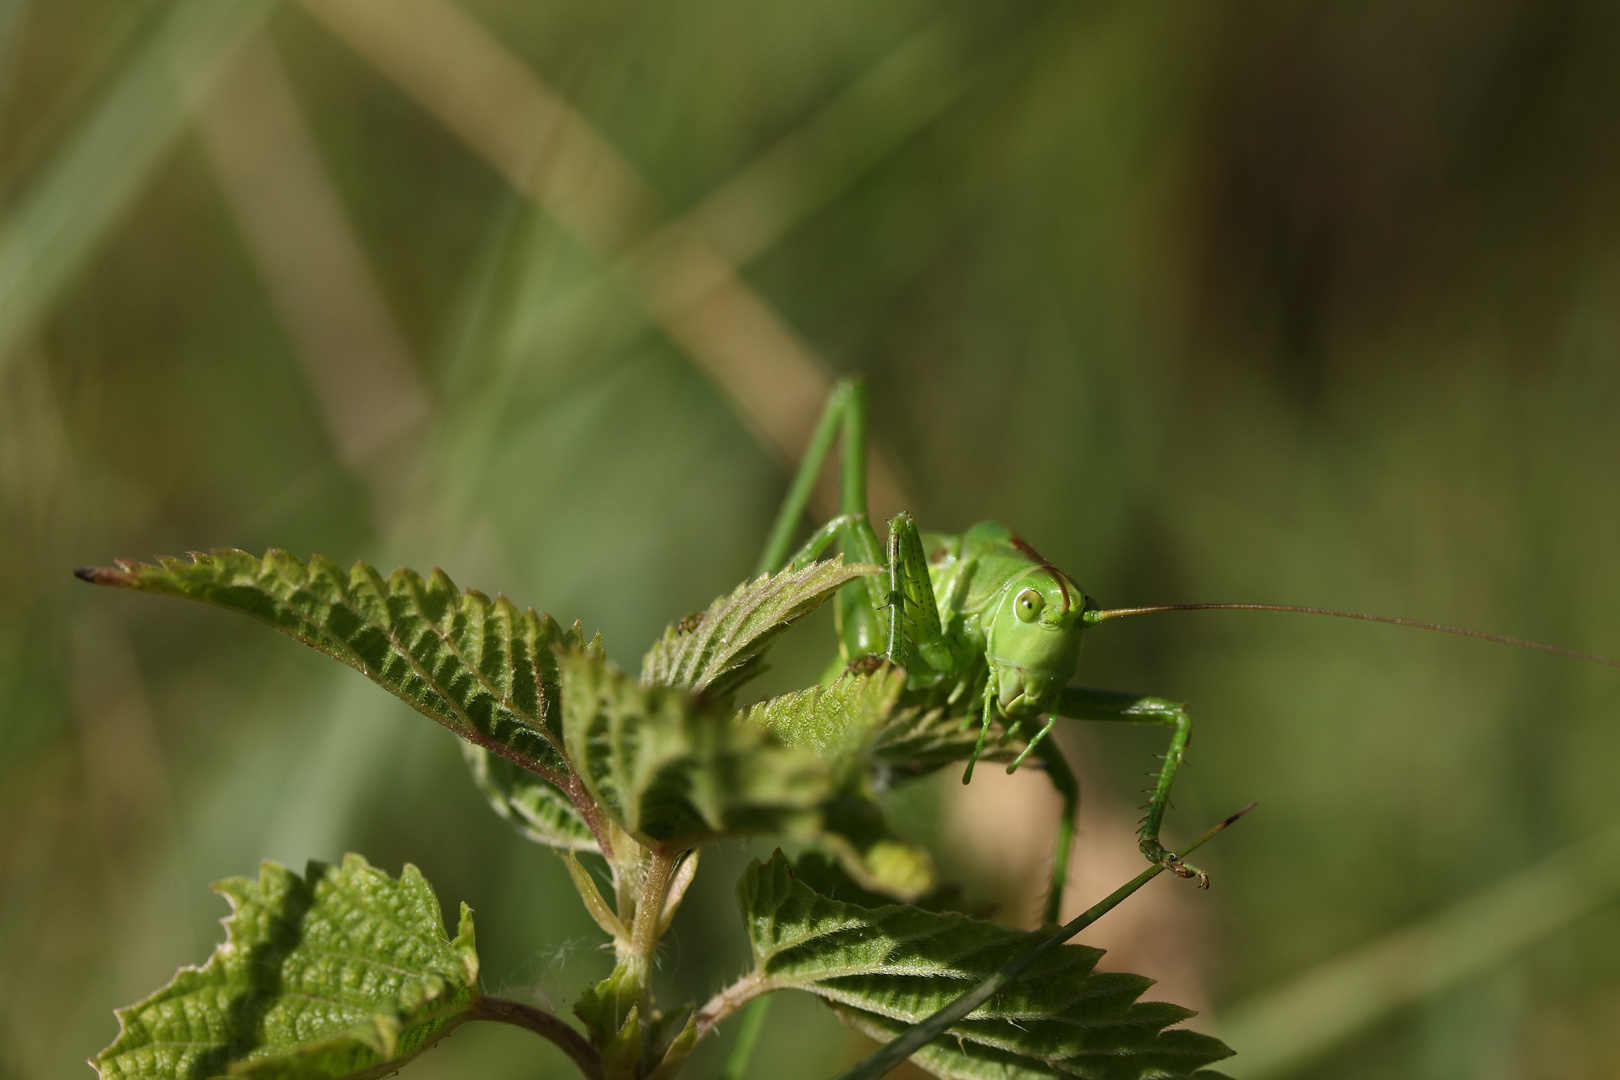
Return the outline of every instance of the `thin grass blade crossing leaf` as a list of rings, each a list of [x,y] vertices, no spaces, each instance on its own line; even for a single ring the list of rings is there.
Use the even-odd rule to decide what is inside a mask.
[[[1041,938],[955,913],[935,913],[902,906],[867,908],[823,897],[796,879],[780,851],[767,863],[754,863],[738,886],[757,971],[768,989],[802,989],[825,999],[845,1023],[883,1040],[890,1038],[953,1000]],[[1203,1067],[1232,1053],[1216,1039],[1170,1026],[1193,1014],[1174,1005],[1137,1000],[1152,981],[1139,975],[1094,972],[1101,950],[1067,944],[1041,960],[1036,967],[911,1059],[937,1076],[972,1080],[1079,1077],[1101,1080],[1216,1076]]]

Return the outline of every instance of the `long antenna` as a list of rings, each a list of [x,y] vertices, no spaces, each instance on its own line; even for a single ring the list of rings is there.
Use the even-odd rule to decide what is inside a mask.
[[[1616,668],[1620,668],[1620,660],[1538,642],[1449,625],[1426,622],[1407,618],[1316,607],[1249,603],[1192,603],[1093,610],[1086,612],[1086,623],[1095,623],[1115,618],[1163,612],[1229,610],[1294,613],[1337,617],[1428,630],[1529,649]]]

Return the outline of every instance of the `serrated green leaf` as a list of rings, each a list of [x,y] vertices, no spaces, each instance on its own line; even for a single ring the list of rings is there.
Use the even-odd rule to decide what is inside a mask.
[[[1233,1054],[1218,1039],[1182,1028],[1163,1028],[1150,1046],[1123,1050],[1117,1053],[1100,1052],[1088,1059],[1053,1064],[1026,1053],[1008,1051],[966,1039],[948,1044],[940,1040],[915,1053],[910,1060],[931,1074],[953,1080],[1052,1080],[1070,1076],[1086,1080],[1174,1080],[1185,1077],[1195,1080],[1230,1080],[1225,1075],[1201,1066]],[[907,1024],[834,1004],[834,1013],[849,1026],[882,1043],[903,1034]],[[1162,1023],[1171,1023],[1189,1013],[1179,1010]],[[1156,1003],[1143,1003],[1143,1009]]]
[[[557,788],[529,772],[473,743],[463,742],[462,749],[474,781],[497,814],[507,820],[528,840],[562,850],[599,852],[599,845],[575,805]]]
[[[874,738],[889,720],[907,683],[904,670],[885,664],[870,673],[846,673],[829,684],[783,695],[754,705],[746,713],[746,722],[771,732],[787,746],[810,751],[824,759],[841,779],[849,779],[862,768]]]
[[[821,895],[867,907],[880,907],[894,902],[894,897],[861,884],[840,862],[825,852],[812,849],[794,855],[791,864],[796,878]],[[987,902],[971,905],[966,904],[961,887],[954,883],[941,883],[928,893],[906,902],[930,911],[956,911],[981,917],[989,916],[996,906]]]
[[[886,1039],[938,1010],[1041,938],[954,913],[937,913],[901,906],[867,908],[821,896],[797,879],[779,851],[769,863],[754,863],[738,886],[757,971],[772,989],[802,989],[825,999],[847,1024]],[[912,1058],[937,1076],[974,1080],[1072,1077],[1105,1080],[1213,1076],[1201,1068],[1231,1054],[1217,1039],[1169,1026],[1193,1014],[1176,1006],[1136,1000],[1152,981],[1137,975],[1094,972],[1101,950],[1068,944],[1043,957],[1034,968]]]
[[[874,801],[853,791],[845,791],[825,804],[812,840],[837,860],[847,874],[861,887],[907,903],[914,902],[935,888],[938,881],[933,859],[926,849],[895,836],[890,832],[881,809]]]
[[[118,1011],[121,1033],[93,1062],[104,1080],[175,1080],[234,1075],[293,1080],[371,1076],[388,1072],[466,1019],[473,1004],[478,965],[471,914],[463,904],[458,936],[448,938],[436,897],[417,869],[408,864],[395,880],[356,855],[347,855],[340,867],[311,862],[303,878],[274,863],[263,863],[258,881],[236,877],[214,886],[232,905],[225,941],[202,968],[184,968],[169,985],[138,1004]]]
[[[745,582],[728,595],[715,600],[702,614],[670,624],[661,640],[645,655],[640,679],[644,685],[676,687],[705,694],[718,701],[726,701],[737,688],[763,670],[763,654],[779,635],[809,614],[847,582],[878,571],[877,567],[864,564],[844,564],[841,557]]]
[[[847,672],[829,684],[783,695],[752,706],[743,721],[768,731],[790,747],[813,753],[832,771],[842,791],[824,805],[814,835],[815,842],[832,854],[859,885],[908,902],[925,894],[938,882],[928,851],[891,835],[878,806],[860,791],[875,736],[888,723],[906,686],[906,672],[887,663],[868,673]]]
[[[286,552],[271,549],[262,560],[240,550],[220,549],[208,554],[192,553],[189,561],[164,557],[155,565],[119,560],[116,567],[79,570],[84,580],[196,600],[246,614],[356,669],[451,731],[566,790],[569,767],[564,755],[556,705],[555,645],[581,643],[578,626],[565,630],[549,617],[473,591],[462,593],[442,571],[425,578],[404,568],[385,579],[371,566],[358,562],[346,573],[326,557],[314,556],[305,564]]]
[[[836,790],[832,771],[813,753],[787,747],[765,730],[735,720],[731,714],[682,690],[637,683],[596,652],[576,648],[558,651],[564,743],[593,800],[629,832],[648,846],[679,851],[718,835],[802,830],[815,825],[819,805]]]

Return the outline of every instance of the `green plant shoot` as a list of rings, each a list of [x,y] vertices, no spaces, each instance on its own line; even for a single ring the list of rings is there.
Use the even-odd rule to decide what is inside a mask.
[[[740,708],[736,692],[761,671],[770,644],[847,584],[879,569],[835,559],[751,580],[665,630],[634,677],[609,662],[598,640],[506,599],[458,589],[443,573],[378,572],[274,551],[261,558],[228,549],[181,559],[85,568],[78,575],[93,583],[185,598],[250,616],[356,669],[465,741],[491,805],[531,839],[557,851],[581,900],[612,946],[615,968],[572,1003],[580,1027],[543,1008],[483,992],[471,910],[464,908],[452,938],[429,884],[410,866],[394,879],[351,854],[338,866],[312,862],[304,876],[266,863],[257,882],[235,879],[218,886],[236,908],[215,956],[119,1014],[119,1037],[92,1062],[105,1080],[189,1080],[226,1075],[278,1080],[358,1080],[390,1074],[469,1021],[516,1024],[554,1043],[588,1080],[675,1080],[694,1047],[739,1010],[785,989],[822,998],[846,1025],[884,1039],[922,1023],[917,1061],[940,1077],[968,1080],[988,1075],[1213,1077],[1204,1067],[1232,1053],[1216,1039],[1172,1026],[1192,1014],[1171,1004],[1138,1001],[1149,979],[1094,969],[1101,951],[911,903],[933,888],[931,860],[884,828],[874,776],[915,776],[966,757],[973,744],[944,711],[902,702],[906,673],[881,661],[837,679]],[[774,833],[821,850],[792,867],[781,852],[746,871],[737,893],[752,955],[751,967],[701,1005],[661,1006],[654,987],[659,947],[694,878],[703,845]],[[988,979],[994,996],[962,1024],[940,1010]]]
[[[274,865],[219,887],[236,908],[215,956],[119,1014],[119,1037],[93,1061],[104,1080],[177,1080],[226,1075],[276,1080],[353,1080],[390,1074],[468,1021],[517,1024],[554,1043],[589,1080],[675,1080],[694,1047],[745,1006],[755,1031],[766,995],[792,989],[820,996],[846,1025],[893,1044],[848,1075],[873,1080],[904,1057],[950,1080],[995,1076],[1214,1077],[1205,1067],[1232,1052],[1216,1039],[1175,1026],[1189,1011],[1139,999],[1149,980],[1093,970],[1101,951],[1064,941],[1150,878],[1165,871],[1208,882],[1184,857],[1226,823],[1176,853],[1159,844],[1159,830],[1192,725],[1183,705],[1165,699],[1071,686],[1086,629],[1109,618],[1160,611],[1235,608],[1329,614],[1437,629],[1615,664],[1537,643],[1380,616],[1270,605],[1190,605],[1105,609],[1004,525],[983,523],[956,537],[920,533],[907,513],[895,516],[882,543],[868,518],[865,489],[866,396],[858,381],[836,388],[766,546],[762,574],[666,629],[633,676],[610,663],[598,639],[503,598],[460,589],[441,572],[380,574],[367,565],[230,551],[78,570],[84,581],[195,600],[249,616],[357,670],[463,740],[490,804],[529,838],[558,852],[577,893],[613,948],[614,970],[574,1000],[576,1025],[544,1009],[483,992],[470,910],[449,934],[434,892],[412,867],[393,878],[354,856],[298,874]],[[1064,798],[1046,917],[1056,923],[1079,792],[1072,773],[1049,735],[1057,717],[1167,725],[1171,743],[1141,825],[1140,846],[1151,865],[1111,898],[1056,933],[1027,933],[922,904],[936,883],[929,854],[888,831],[877,796],[888,783],[959,762],[1040,762]],[[664,1008],[654,990],[659,945],[695,876],[702,846],[770,833],[817,850],[792,866],[781,852],[747,870],[737,890],[753,962],[705,1004]],[[777,638],[834,598],[841,670],[827,682],[749,704],[737,700]],[[821,467],[841,433],[844,444],[842,511],[795,550],[792,543]],[[748,1039],[726,1070],[741,1076]],[[837,541],[844,556],[815,561]]]

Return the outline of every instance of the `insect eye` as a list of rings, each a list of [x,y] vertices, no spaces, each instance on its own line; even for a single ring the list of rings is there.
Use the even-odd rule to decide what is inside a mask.
[[[1035,621],[1038,617],[1044,605],[1044,599],[1038,591],[1032,588],[1027,588],[1020,592],[1015,599],[1015,611],[1019,620],[1027,623]]]

